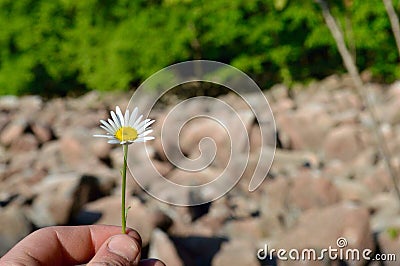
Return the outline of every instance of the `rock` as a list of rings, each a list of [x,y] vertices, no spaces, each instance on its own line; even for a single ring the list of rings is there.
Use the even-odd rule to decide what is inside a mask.
[[[286,175],[297,175],[298,169],[307,165],[311,168],[317,168],[320,162],[320,160],[314,153],[306,151],[291,151],[280,149],[276,149],[272,169],[280,173],[284,173]]]
[[[11,173],[6,178],[3,183],[0,187],[0,192],[7,198],[11,200],[15,200],[17,205],[21,206],[32,200],[35,195],[33,191],[32,192],[32,187],[41,181],[47,174],[47,173],[39,169],[21,169],[21,170]],[[10,202],[7,199],[6,202]]]
[[[38,169],[42,169],[51,173],[55,173],[64,172],[68,169],[67,168],[63,162],[62,157],[61,159],[60,142],[58,141],[51,141],[44,143],[40,150],[38,151],[38,155],[36,159],[37,159],[34,167]]]
[[[215,164],[222,166],[225,165],[229,158],[231,151],[229,137],[224,127],[217,122],[211,119],[199,118],[187,124],[182,130],[180,143],[183,153],[188,154],[191,159],[199,158],[200,154],[200,148],[201,150],[201,157],[203,160],[198,162],[198,166],[195,168],[202,168],[202,166],[207,164],[216,152]],[[205,141],[206,138],[212,139],[215,143],[216,147],[209,141]]]
[[[69,103],[72,108],[82,113],[83,112],[87,112],[88,108],[89,110],[98,109],[106,109],[104,101],[102,100],[102,96],[99,91],[94,90],[86,93],[78,98],[70,99]]]
[[[1,222],[2,224],[0,228],[0,256],[4,255],[11,248],[24,237],[30,233],[32,229],[30,223],[26,218],[22,209],[18,206],[8,206],[5,208],[0,208],[0,216],[2,217]]]
[[[77,166],[80,164],[85,163],[86,159],[91,155],[89,151],[85,146],[88,140],[89,134],[85,129],[81,128],[77,129],[76,128],[64,133],[60,141],[60,149],[61,155],[66,164],[70,165],[73,167]]]
[[[75,215],[85,203],[92,201],[100,197],[103,193],[100,189],[97,178],[86,176],[82,176],[73,173],[67,174],[49,175],[41,182],[33,187],[33,190],[36,195],[34,199],[31,207],[27,207],[26,212],[29,218],[37,227],[41,227],[53,225],[63,225],[68,223],[69,219]]]
[[[273,86],[272,86],[268,92],[268,94],[272,97],[270,97],[274,102],[278,102],[288,97],[288,89],[286,85],[282,84],[277,84]]]
[[[226,199],[221,198],[212,202],[210,207],[207,213],[202,217],[197,220],[194,225],[194,229],[191,235],[199,235],[211,237],[219,234],[224,226],[226,221],[231,217],[231,212],[228,205]],[[201,230],[198,230],[199,226]],[[202,233],[198,232],[202,230]],[[208,229],[208,232],[205,230]]]
[[[221,250],[216,255],[212,261],[212,266],[220,266],[233,265],[250,266],[259,265],[256,255],[256,248],[253,241],[249,241],[233,240],[226,243],[222,244]]]
[[[134,229],[138,231],[142,238],[143,245],[147,245],[150,239],[152,231],[157,227],[158,216],[154,210],[150,210],[144,205],[140,201],[140,200],[134,197],[127,197],[126,202],[126,207],[131,206],[131,208],[128,212],[127,219],[127,226]],[[96,201],[87,204],[84,208],[85,211],[95,213],[101,213],[101,218],[95,223],[100,224],[107,224],[112,225],[121,226],[121,198],[119,195],[115,195],[102,198]]]
[[[260,202],[261,215],[261,221],[260,221],[262,228],[264,237],[269,237],[281,234],[291,222],[290,214],[287,205],[287,201],[289,190],[289,182],[283,177],[279,177],[268,181],[264,188]]]
[[[88,148],[93,155],[100,159],[105,159],[109,158],[111,151],[111,150],[113,147],[112,145],[108,144],[106,140],[104,139],[98,138],[94,138],[92,141],[88,140],[89,146]]]
[[[151,146],[144,143],[136,143],[129,146],[128,153],[128,167],[135,167],[143,162],[147,158],[154,158],[154,150]],[[114,146],[110,153],[111,164],[113,168],[117,169],[121,169],[123,165],[123,150],[121,145],[114,145]],[[104,139],[102,140],[107,142]]]
[[[271,109],[274,114],[284,113],[286,112],[290,112],[290,110],[294,110],[295,108],[295,104],[293,100],[288,98],[284,98],[286,99],[282,99],[277,102],[273,103],[271,103]]]
[[[1,96],[0,99],[0,110],[5,111],[13,111],[18,109],[19,105],[19,98],[15,96],[10,95],[8,96]]]
[[[331,75],[325,78],[320,82],[320,86],[325,89],[328,90],[335,90],[340,89],[343,85],[343,80],[338,75],[334,74],[335,75]]]
[[[37,111],[41,110],[43,106],[43,102],[41,97],[36,95],[28,95],[20,98],[19,105],[19,109],[26,115],[34,115]]]
[[[362,152],[365,148],[367,144],[363,137],[363,133],[360,128],[350,125],[344,125],[333,129],[327,136],[324,144],[324,148],[325,156],[328,160],[337,159],[345,162],[352,159]]]
[[[96,149],[95,145],[89,145],[94,141],[92,136],[86,128],[73,128],[64,132],[64,134],[61,138],[60,143],[60,157],[66,166],[73,170],[81,173],[96,174],[96,170],[102,166],[99,160],[96,156],[101,155],[103,151],[94,151],[91,149]],[[99,152],[99,154],[95,153]]]
[[[206,168],[206,169],[201,171],[195,172],[186,171],[178,169],[176,169],[172,170],[168,176],[168,178],[171,182],[182,185],[195,186],[205,184],[217,178],[221,173],[220,169],[216,169]]]
[[[11,119],[9,115],[1,115],[0,118],[0,131],[2,131],[5,126],[9,123],[10,119]]]
[[[75,127],[80,128],[78,127],[87,128],[99,127],[100,123],[100,119],[107,119],[110,115],[109,113],[104,110],[99,110],[101,111],[89,112],[84,112],[79,113],[79,119],[72,119],[69,123],[71,127]],[[71,118],[75,117],[76,116],[75,112],[71,112]],[[103,131],[102,129],[103,134],[105,133],[104,129]]]
[[[400,227],[391,227],[386,230],[386,231],[379,233],[378,237],[378,241],[381,253],[380,252],[381,259],[386,258],[386,260],[384,260],[385,265],[398,265],[398,258],[397,258],[400,245]],[[390,232],[393,231],[393,233]]]
[[[9,170],[13,172],[19,172],[28,169],[32,168],[37,158],[37,154],[36,151],[25,151],[27,152],[22,152],[14,154],[9,165]]]
[[[229,236],[232,239],[239,239],[243,240],[256,241],[260,240],[263,236],[263,232],[264,228],[261,227],[260,219],[258,218],[247,218],[245,219],[236,220],[228,221],[225,226],[223,230],[227,233],[225,235]]]
[[[388,236],[387,231],[400,229],[400,207],[394,193],[392,181],[370,133],[371,118],[362,102],[352,89],[354,85],[348,77],[331,76],[321,81],[315,81],[308,85],[288,87],[277,85],[265,93],[275,114],[278,132],[278,150],[272,149],[276,133],[262,137],[266,144],[262,148],[259,124],[270,124],[272,116],[256,122],[249,105],[259,112],[264,100],[260,95],[245,94],[248,103],[232,92],[218,98],[234,108],[235,112],[228,111],[211,101],[203,101],[187,105],[167,122],[166,118],[173,105],[157,108],[150,113],[158,121],[152,126],[157,140],[129,146],[127,204],[133,207],[128,213],[128,225],[141,233],[145,242],[174,265],[210,265],[213,257],[215,265],[258,265],[256,253],[262,240],[270,243],[272,247],[326,248],[341,236],[348,240],[350,248],[369,248],[372,242],[371,233],[376,234],[381,253],[397,251],[398,239]],[[121,145],[109,145],[106,140],[91,136],[104,131],[99,128],[99,119],[107,119],[110,111],[118,103],[123,109],[128,105],[129,95],[125,93],[100,94],[94,91],[81,97],[44,100],[37,96],[15,97],[0,97],[0,215],[4,220],[4,226],[15,223],[17,227],[9,229],[10,235],[0,232],[0,252],[3,243],[14,243],[30,231],[30,224],[38,227],[56,224],[70,225],[100,223],[120,225],[120,199],[121,179],[119,171],[124,161]],[[365,85],[374,101],[384,137],[393,156],[392,161],[395,167],[400,166],[400,159],[393,155],[400,153],[400,131],[399,120],[400,86],[398,82],[388,86],[370,83]],[[142,187],[166,201],[193,203],[197,200],[206,200],[214,196],[240,173],[243,161],[248,164],[239,182],[228,194],[211,203],[188,207],[176,207],[158,201],[144,191]],[[184,185],[204,184],[217,178],[224,170],[228,181],[197,192],[168,189],[154,169],[169,181]],[[249,193],[248,186],[258,162],[267,166],[274,154],[275,158],[267,178],[256,191]],[[227,130],[214,120],[200,118],[189,122],[181,129],[188,117],[192,118],[200,114],[217,118],[226,126],[230,126],[230,138],[237,147],[231,151]],[[238,131],[242,121],[249,135],[250,155],[246,153],[246,136]],[[203,171],[191,172],[181,169],[202,166],[211,161]],[[339,265],[336,261],[315,261],[316,265]],[[219,252],[220,245],[227,239],[218,237],[222,235],[232,240]],[[283,262],[278,260],[278,265],[295,265],[295,261]],[[150,97],[143,102],[131,105],[146,105]],[[205,137],[213,138],[215,143],[206,140],[200,141]],[[171,254],[162,249],[164,242]],[[165,134],[161,137],[161,128],[164,124]],[[259,162],[259,151],[265,152]],[[141,179],[140,187],[133,177]],[[232,167],[226,169],[228,158]],[[216,160],[209,160],[216,152]],[[154,165],[145,163],[149,158]],[[236,113],[241,121],[233,118]],[[175,106],[180,99],[174,98]],[[163,232],[153,230],[161,227]],[[21,231],[15,231],[21,225]]]
[[[31,129],[35,136],[39,141],[40,143],[44,143],[50,141],[52,137],[52,133],[51,128],[50,126],[43,123],[39,121],[36,121],[30,125]]]
[[[278,131],[284,148],[291,148],[297,150],[318,150],[322,145],[326,134],[330,131],[333,126],[333,120],[326,112],[324,106],[315,104],[316,105],[309,105],[298,110],[281,113],[276,114],[276,122]]]
[[[22,118],[17,118],[7,125],[4,129],[0,134],[0,141],[3,145],[7,146],[10,145],[13,141],[18,140],[22,135],[27,126],[27,122],[26,119]]]
[[[387,228],[400,226],[400,207],[398,203],[398,199],[396,197],[393,193],[380,193],[371,198],[366,202],[366,206],[371,214],[371,228],[373,232],[381,232],[386,230]]]
[[[262,143],[261,132],[260,127],[256,124],[252,126],[249,137],[250,145],[250,151],[253,152],[258,151],[261,147],[262,149]]]
[[[334,112],[337,113],[342,113],[348,111],[357,111],[361,110],[362,106],[362,103],[359,96],[352,90],[350,89],[345,89],[341,90],[333,91],[332,94],[333,94],[330,100],[331,105]]]
[[[150,242],[149,251],[149,257],[154,258],[160,259],[162,261],[167,265],[174,265],[179,266],[184,265],[181,259],[178,254],[176,249],[173,243],[165,233],[159,229],[155,229],[152,233]]]
[[[292,179],[292,185],[288,193],[288,203],[289,207],[302,210],[305,210],[317,207],[322,207],[330,205],[335,203],[339,201],[339,192],[334,184],[328,180],[323,178],[313,178],[309,176],[300,176]]]
[[[371,198],[372,194],[370,190],[363,184],[360,182],[356,180],[335,180],[334,183],[338,190],[340,195],[340,199],[344,201],[348,201],[359,202],[359,203],[364,202]]]
[[[287,250],[296,249],[300,251],[304,249],[311,248],[318,250],[329,247],[338,248],[337,241],[340,238],[345,238],[347,242],[346,249],[348,248],[361,250],[368,249],[374,250],[373,240],[369,225],[369,214],[367,209],[350,204],[343,203],[329,206],[322,209],[311,209],[302,214],[296,226],[295,226],[285,234],[276,238],[270,248],[278,249],[282,248]],[[346,261],[351,265],[364,265],[365,261],[361,260],[359,261]]]
[[[10,148],[10,151],[13,152],[26,152],[36,150],[39,144],[37,140],[33,134],[27,133],[28,134],[24,134],[17,139],[14,140]]]
[[[381,162],[381,163],[371,170],[371,172],[367,173],[366,174],[362,180],[362,182],[371,192],[376,193],[391,191],[392,189],[393,183],[389,174],[386,168],[383,164],[383,162]]]

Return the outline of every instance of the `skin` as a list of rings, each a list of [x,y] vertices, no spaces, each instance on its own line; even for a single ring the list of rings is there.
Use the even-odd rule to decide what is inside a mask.
[[[72,265],[88,263],[87,265],[123,265],[146,266],[165,266],[165,264],[155,259],[144,260],[140,260],[141,246],[141,237],[135,230],[128,228],[126,234],[121,234],[121,227],[104,225],[90,225],[86,226],[58,226],[42,228],[29,235],[22,240],[0,259],[0,266],[7,265]]]

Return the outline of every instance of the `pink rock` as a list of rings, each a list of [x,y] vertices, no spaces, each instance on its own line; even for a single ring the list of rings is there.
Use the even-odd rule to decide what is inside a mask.
[[[246,219],[234,220],[226,223],[225,228],[224,228],[226,233],[230,238],[234,238],[243,240],[246,239],[250,241],[257,241],[263,238],[263,232],[264,228],[261,227],[260,220],[259,218],[248,218]]]
[[[42,143],[49,141],[52,137],[52,134],[50,126],[43,124],[39,122],[34,122],[31,126],[32,131],[37,139]]]
[[[41,182],[37,184],[32,188],[36,196],[30,208],[25,208],[29,218],[36,226],[41,227],[55,225],[63,225],[67,223],[70,216],[75,199],[77,190],[78,190],[80,183],[80,176],[75,174],[59,174],[55,175],[49,175]]]
[[[315,207],[322,207],[330,205],[339,201],[339,192],[334,184],[328,180],[323,178],[313,178],[309,176],[302,176],[293,178],[292,182],[292,186],[289,191],[288,197],[289,205],[294,208],[302,210],[306,210]]]
[[[289,215],[287,205],[287,199],[289,191],[289,184],[288,180],[283,177],[278,177],[272,180],[268,180],[268,183],[264,186],[264,190],[260,201],[261,219],[260,223],[262,227],[263,232],[263,236],[268,237],[281,234],[286,228],[287,224],[289,221]]]
[[[338,159],[344,161],[348,161],[352,159],[362,152],[366,148],[366,144],[360,137],[361,129],[355,126],[351,125],[344,125],[333,129],[329,134],[326,139],[324,145],[325,156],[329,160],[334,159]]]
[[[60,142],[58,141],[51,141],[43,144],[42,148],[38,151],[38,154],[37,159],[35,164],[35,168],[40,169],[51,172],[58,172],[65,171],[66,167],[62,161],[60,149]]]
[[[320,105],[310,105],[299,110],[286,112],[275,115],[278,132],[279,132],[283,146],[286,148],[309,150],[319,150],[323,142],[325,136],[333,126],[333,121],[330,116]]]
[[[379,233],[378,238],[381,254],[381,258],[385,258],[382,256],[384,256],[388,259],[384,262],[386,266],[387,265],[394,265],[392,266],[398,265],[398,253],[400,245],[400,228],[398,227],[394,227],[392,228],[388,228],[387,231],[386,231]],[[394,230],[394,231],[393,235],[390,235],[389,230]]]
[[[21,135],[18,139],[16,139],[14,140],[10,148],[10,151],[17,153],[18,152],[26,152],[37,149],[39,143],[38,142],[34,135],[33,135],[29,133]]]
[[[159,229],[155,229],[152,233],[150,242],[149,253],[149,257],[154,258],[160,259],[162,261],[167,265],[181,266],[183,263],[173,243],[165,233]]]
[[[155,212],[149,209],[144,205],[140,201],[140,200],[134,197],[127,197],[126,202],[126,207],[131,206],[130,210],[128,211],[127,222],[127,226],[136,230],[140,233],[144,245],[148,244],[151,236],[152,232],[156,226],[157,217]],[[115,195],[102,198],[96,201],[90,203],[85,206],[85,210],[89,211],[98,212],[102,214],[100,219],[95,223],[100,224],[105,224],[121,226],[121,198],[119,195]]]
[[[31,226],[28,220],[27,220],[23,211],[19,206],[8,206],[5,208],[0,208],[0,215],[2,218],[2,225],[0,228],[0,256],[4,255],[11,248],[24,237],[31,232]]]
[[[311,248],[318,250],[329,247],[338,248],[337,241],[340,238],[346,238],[347,244],[344,249],[353,248],[360,250],[371,249],[373,252],[374,246],[372,235],[370,231],[369,220],[369,214],[366,208],[344,203],[329,206],[322,209],[312,209],[304,213],[299,219],[298,223],[289,231],[285,234],[276,238],[271,247],[276,249],[283,248],[287,250],[296,249],[300,251],[304,249]],[[346,261],[351,265],[364,265],[365,261],[361,260],[357,261]]]
[[[227,243],[222,244],[221,250],[216,254],[212,261],[212,266],[220,266],[233,265],[250,266],[259,265],[256,255],[256,248],[254,242],[238,240],[234,240]]]
[[[11,144],[14,141],[20,138],[27,126],[27,122],[26,120],[22,118],[18,118],[9,123],[0,134],[0,141],[3,145],[7,146]]]

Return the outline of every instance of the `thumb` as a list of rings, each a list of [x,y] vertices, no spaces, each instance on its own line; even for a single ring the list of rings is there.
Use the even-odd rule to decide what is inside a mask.
[[[133,231],[128,234],[124,234],[116,235],[111,237],[106,241],[103,244],[95,255],[92,259],[87,265],[89,266],[100,265],[138,265],[140,259],[141,247],[140,240],[137,233]]]

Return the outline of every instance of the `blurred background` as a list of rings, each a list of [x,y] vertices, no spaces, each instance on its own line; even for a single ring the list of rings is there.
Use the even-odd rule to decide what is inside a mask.
[[[238,185],[224,197],[214,202],[194,207],[174,207],[158,201],[147,195],[130,176],[128,204],[131,208],[127,224],[142,233],[144,247],[143,255],[161,258],[169,265],[293,265],[297,263],[257,258],[257,251],[266,244],[272,248],[321,249],[336,245],[338,237],[346,237],[349,248],[372,249],[374,254],[397,253],[397,262],[333,261],[303,262],[302,265],[400,265],[400,194],[395,193],[400,163],[400,82],[399,49],[396,44],[396,27],[388,16],[388,2],[395,14],[400,12],[400,1],[360,0],[327,1],[341,31],[349,55],[360,73],[348,74],[319,4],[313,1],[269,0],[265,1],[223,0],[205,1],[183,0],[138,1],[78,0],[0,0],[0,118],[0,256],[23,237],[36,229],[49,225],[120,224],[120,168],[122,164],[122,148],[92,137],[99,129],[99,120],[107,118],[116,105],[126,108],[133,92],[146,78],[166,66],[187,60],[208,59],[233,65],[248,74],[262,89],[272,108],[277,128],[277,149],[269,177],[256,192],[249,193],[247,187],[261,147],[259,123],[241,98],[224,87],[198,83],[175,89],[163,97],[151,113],[157,138],[160,134],[163,120],[174,105],[187,98],[202,95],[217,97],[230,105],[243,116],[250,136],[251,151],[247,169]],[[224,165],[219,163],[206,171],[190,177],[168,161],[159,138],[148,144],[153,163],[166,178],[179,183],[208,182]],[[208,136],[217,138],[218,151],[225,152],[224,130],[205,121],[189,124],[180,137],[183,154],[196,157],[199,140]],[[147,169],[140,164],[145,153],[144,146],[138,145],[130,156],[136,164],[132,175],[146,175]],[[212,116],[221,111],[211,106],[193,106],[188,113],[206,111]],[[147,187],[157,186],[157,180],[150,176]]]

